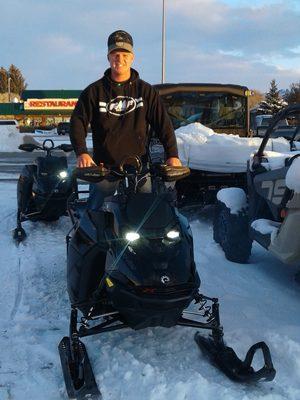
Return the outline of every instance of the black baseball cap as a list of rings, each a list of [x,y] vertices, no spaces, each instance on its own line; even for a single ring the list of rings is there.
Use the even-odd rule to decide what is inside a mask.
[[[120,50],[122,49],[127,51],[133,53],[133,40],[130,34],[125,31],[121,30],[118,30],[109,35],[107,44],[108,46],[108,54],[114,50]]]

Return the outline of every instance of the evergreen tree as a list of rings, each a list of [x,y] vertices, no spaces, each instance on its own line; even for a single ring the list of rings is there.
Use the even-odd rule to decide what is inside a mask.
[[[269,114],[274,115],[286,106],[287,106],[287,102],[283,100],[279,92],[275,79],[273,79],[270,84],[270,86],[269,90],[266,94],[265,96],[265,100],[261,101],[259,105],[258,111],[262,113],[263,114]]]
[[[8,89],[8,73],[4,67],[0,67],[0,93],[7,93]]]
[[[285,97],[285,100],[289,103],[287,104],[300,103],[300,82],[298,83],[293,83],[290,85],[290,89],[287,90],[284,97]]]
[[[12,64],[9,68],[8,72],[9,76],[11,79],[11,92],[14,93],[18,94],[20,95],[22,91],[26,89],[27,85],[25,82],[25,80],[21,72],[16,66]]]

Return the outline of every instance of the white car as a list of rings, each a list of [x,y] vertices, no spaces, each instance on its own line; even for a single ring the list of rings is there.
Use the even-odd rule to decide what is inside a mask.
[[[8,120],[0,119],[0,134],[4,134],[4,133],[8,134],[12,133],[12,134],[21,132],[20,131],[20,128],[18,122],[15,120]]]

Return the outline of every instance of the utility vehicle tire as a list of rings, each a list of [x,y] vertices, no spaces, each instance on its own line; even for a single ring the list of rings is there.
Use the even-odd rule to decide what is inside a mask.
[[[248,215],[246,211],[242,210],[237,214],[231,214],[229,209],[222,201],[217,201],[216,205],[214,221],[213,224],[214,240],[221,245],[227,259],[237,263],[247,263],[251,253],[252,241],[249,236],[249,230]]]
[[[219,201],[217,201],[215,206],[213,222],[213,238],[216,243],[220,244],[219,224],[218,220],[219,218]]]

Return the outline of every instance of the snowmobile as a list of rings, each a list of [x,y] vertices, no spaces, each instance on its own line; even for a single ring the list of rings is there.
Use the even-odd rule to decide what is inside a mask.
[[[216,206],[214,218],[214,240],[220,244],[228,260],[239,263],[246,263],[250,257],[253,240],[257,242],[283,262],[289,264],[300,263],[300,233],[299,229],[300,207],[300,196],[299,191],[293,182],[299,181],[299,166],[300,148],[298,140],[300,126],[300,104],[295,104],[284,109],[273,118],[266,132],[258,151],[250,157],[247,168],[247,185],[245,189],[237,188],[230,188],[222,189],[217,195],[218,200]],[[266,147],[278,122],[285,119],[289,120],[294,128],[294,132],[289,144],[291,151],[283,153],[271,151],[266,151]]]
[[[13,232],[13,238],[18,242],[24,241],[26,233],[21,223],[28,220],[33,221],[43,220],[46,221],[53,221],[66,214],[67,208],[67,200],[72,192],[72,180],[67,171],[68,167],[66,156],[52,156],[52,150],[61,150],[65,152],[69,152],[73,150],[72,144],[62,144],[54,147],[54,142],[50,139],[46,139],[41,146],[31,143],[20,144],[19,149],[24,151],[31,152],[34,150],[44,150],[46,154],[36,158],[35,164],[25,165],[18,180],[17,189],[17,201],[18,205],[17,216],[17,226]]]
[[[211,331],[211,337],[204,337],[198,331],[195,335],[195,341],[199,346],[225,374],[236,381],[247,382],[262,380],[271,380],[276,376],[268,346],[263,342],[257,343],[249,349],[244,361],[240,360],[232,348],[227,346],[223,339],[223,329],[220,323],[218,299],[208,297],[199,293],[200,279],[195,266],[192,233],[187,219],[181,215],[176,207],[176,195],[171,186],[176,181],[188,175],[189,167],[174,167],[158,164],[148,164],[143,166],[137,157],[132,157],[130,164],[127,159],[118,169],[99,167],[89,167],[75,170],[78,179],[90,182],[96,182],[106,179],[119,179],[119,185],[115,195],[105,198],[102,208],[94,212],[86,207],[86,199],[81,199],[82,193],[77,187],[69,203],[69,211],[73,226],[67,237],[67,284],[71,307],[69,334],[61,340],[58,347],[68,396],[73,399],[101,399],[101,393],[98,389],[85,346],[80,338],[92,335],[129,328],[137,330],[155,326],[172,327],[177,325],[205,329]],[[251,365],[255,352],[260,349],[264,358],[264,367],[255,371]],[[151,189],[146,193],[141,191],[140,184],[146,179],[151,179]],[[187,307],[193,302],[199,306],[199,312],[188,311]]]

